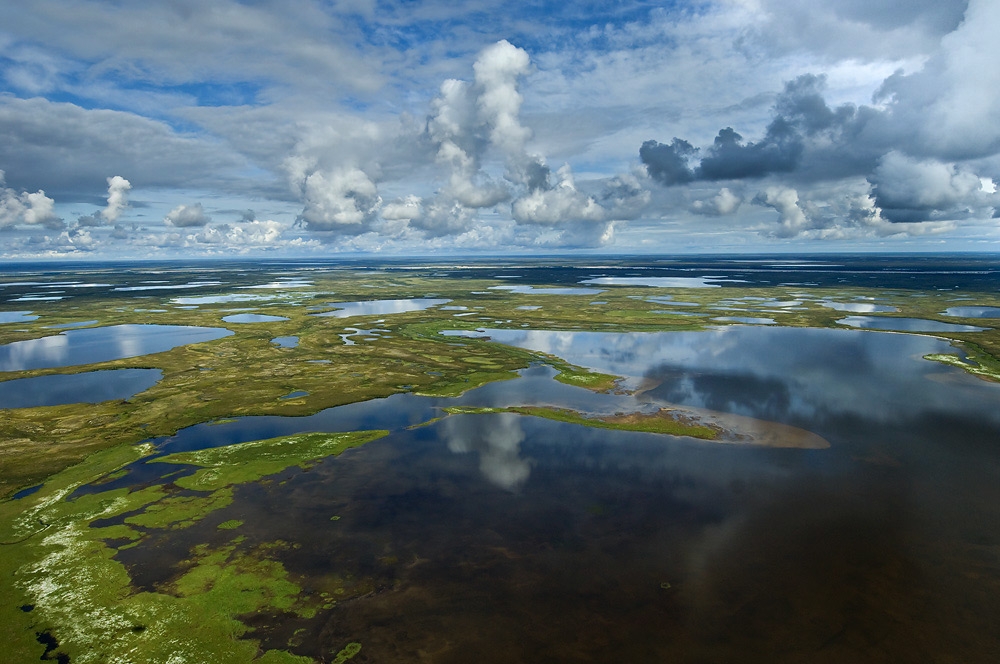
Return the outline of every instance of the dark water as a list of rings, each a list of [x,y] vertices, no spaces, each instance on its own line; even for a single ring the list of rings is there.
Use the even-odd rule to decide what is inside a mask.
[[[596,394],[555,382],[542,366],[452,400],[403,395],[329,410],[307,418],[260,417],[190,428],[157,443],[171,452],[302,431],[389,428],[390,436],[324,461],[306,473],[291,469],[268,482],[239,488],[235,503],[188,530],[157,536],[118,554],[143,589],[168,581],[194,542],[229,540],[216,524],[240,518],[246,547],[280,539],[291,544],[277,556],[310,593],[341,587],[338,604],[310,620],[272,614],[248,619],[265,645],[319,657],[354,640],[364,644],[357,661],[516,662],[993,662],[1000,646],[1000,410],[1000,388],[920,357],[950,348],[938,339],[864,331],[733,327],[694,333],[624,334],[488,331],[496,339],[561,355],[575,363],[620,373],[647,389],[638,397]],[[405,428],[439,414],[440,405],[551,404],[604,413],[672,402],[742,414],[806,427],[831,441],[826,450],[766,449],[586,428],[511,414],[453,416],[425,428]],[[170,468],[139,463],[118,483],[150,481]]]
[[[188,326],[127,324],[85,329],[73,329],[54,335],[0,345],[0,371],[13,371],[89,364],[167,351],[177,346],[212,340],[232,335],[231,331],[225,329]]]
[[[67,375],[54,375],[34,377],[0,382],[0,408],[26,408],[77,403],[99,403],[104,401],[126,399],[155,385],[163,377],[159,369],[119,369]]]

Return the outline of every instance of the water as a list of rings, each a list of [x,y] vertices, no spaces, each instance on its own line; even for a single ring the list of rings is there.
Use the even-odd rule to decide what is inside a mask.
[[[94,328],[68,330],[57,335],[15,342],[0,346],[0,371],[14,371],[80,365],[107,361],[167,351],[177,346],[213,340],[232,335],[231,331],[225,329],[189,326],[127,324]]]
[[[963,306],[947,308],[943,315],[958,317],[979,318],[1000,318],[1000,308],[997,307]]]
[[[63,375],[51,375],[12,380],[0,382],[0,408],[26,408],[77,403],[99,403],[105,401],[127,399],[155,385],[163,377],[159,369],[118,369]]]
[[[828,301],[820,301],[819,304],[824,307],[835,310],[856,313],[893,313],[899,310],[895,306],[882,305],[871,303],[847,303]]]
[[[290,320],[286,317],[262,314],[244,313],[225,316],[221,319],[226,323],[246,324],[268,322],[280,322]]]
[[[310,314],[314,316],[343,318],[366,315],[383,315],[422,310],[435,306],[448,303],[451,299],[429,298],[414,298],[412,299],[395,299],[329,303],[329,306],[338,308],[337,310],[315,314]]]
[[[317,657],[357,640],[370,661],[415,661],[427,652],[440,662],[577,661],[988,661],[1000,645],[993,623],[1000,610],[1000,412],[1000,387],[920,357],[951,349],[942,339],[866,331],[733,326],[700,332],[611,334],[607,333],[482,330],[495,340],[559,355],[575,363],[628,376],[640,394],[598,394],[555,382],[548,368],[536,367],[515,380],[491,384],[453,400],[403,395],[335,408],[304,418],[260,417],[192,427],[156,443],[168,452],[307,431],[389,428],[392,434],[304,471],[288,470],[273,482],[239,487],[234,504],[187,530],[157,535],[118,555],[144,590],[170,579],[194,542],[228,542],[215,525],[238,517],[245,548],[280,539],[297,545],[275,553],[292,575],[307,586],[332,574],[344,579],[346,594],[336,606],[308,620],[281,614],[248,619],[266,647],[284,647],[299,629],[295,653]],[[544,404],[605,413],[670,404],[735,413],[807,428],[832,443],[824,450],[768,449],[588,428],[507,413],[453,416],[416,430],[406,427],[440,415],[440,405]],[[170,467],[137,463],[126,477],[98,488],[153,482]]]
[[[298,346],[299,337],[295,336],[284,336],[271,339],[271,343],[272,343],[282,348],[294,348]]]
[[[849,316],[835,322],[840,324],[858,328],[868,329],[915,332],[978,332],[989,328],[947,323],[924,319],[863,316]]]
[[[32,315],[32,311],[5,311],[0,313],[0,324],[7,323],[14,323],[29,322],[40,318],[36,315]]]
[[[605,291],[604,290],[585,288],[563,287],[537,287],[529,285],[504,285],[502,286],[492,286],[489,290],[502,290],[519,294],[544,295],[597,295]]]
[[[719,287],[724,283],[732,281],[721,277],[716,276],[696,277],[652,277],[601,277],[584,280],[580,283],[591,285],[638,286],[669,288],[708,288]]]

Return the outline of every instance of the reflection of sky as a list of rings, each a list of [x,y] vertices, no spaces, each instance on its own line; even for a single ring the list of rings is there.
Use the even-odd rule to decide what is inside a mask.
[[[0,347],[0,371],[13,371],[94,363],[167,351],[177,346],[212,340],[231,335],[231,331],[220,328],[162,325],[140,325],[131,324],[104,327],[69,330],[61,334],[10,343]]]
[[[529,285],[501,285],[490,287],[490,290],[502,290],[514,293],[521,294],[558,295],[596,295],[605,292],[602,290],[585,288],[563,287],[539,288]]]
[[[439,425],[449,450],[457,454],[475,452],[479,453],[479,467],[484,477],[494,485],[507,490],[512,490],[523,484],[529,477],[531,470],[530,463],[520,457],[520,445],[526,438],[520,424],[522,417],[511,413],[499,413],[489,415],[455,416],[447,418]]]
[[[548,353],[595,370],[628,377],[626,384],[634,388],[647,379],[663,383],[654,393],[670,402],[786,422],[813,418],[818,412],[857,415],[880,421],[919,416],[932,409],[977,417],[994,417],[1000,386],[967,377],[962,371],[920,359],[926,354],[953,351],[946,341],[927,337],[846,330],[730,326],[701,332],[625,333],[510,330],[484,330],[476,334],[504,343]],[[953,376],[947,384],[927,379],[931,375]]]
[[[221,319],[228,323],[250,323],[273,322],[285,321],[290,320],[286,317],[262,314],[242,313],[244,314],[235,314],[226,316]]]
[[[584,284],[601,285],[634,286],[641,286],[671,288],[712,288],[721,286],[715,281],[732,282],[739,281],[718,276],[706,276],[704,277],[602,277],[589,279],[579,282]]]
[[[845,325],[858,328],[878,330],[926,332],[978,332],[989,328],[939,322],[925,319],[860,316],[849,316],[835,322]]]
[[[195,288],[222,285],[221,281],[201,281],[199,282],[191,282],[182,284],[152,285],[120,287],[112,289],[115,291],[129,292],[134,291],[169,290]]]
[[[824,307],[835,310],[856,313],[890,313],[898,311],[897,307],[886,305],[881,305],[870,303],[845,303],[829,301],[820,301],[819,304]]]
[[[127,399],[155,385],[163,375],[159,369],[121,369],[89,372],[79,374],[43,376],[0,382],[0,408],[26,408],[77,403],[98,403],[111,400]]]
[[[996,307],[974,306],[961,306],[948,308],[943,315],[958,317],[981,318],[1000,318],[1000,308]]]
[[[272,338],[271,342],[282,348],[293,348],[297,347],[298,343],[298,336],[284,336],[280,337]]]
[[[382,315],[415,311],[450,302],[450,299],[421,298],[409,299],[374,300],[351,302],[336,302],[328,304],[339,310],[310,315],[324,317],[344,318],[353,316],[372,315]]]
[[[172,298],[171,302],[180,305],[196,305],[226,303],[237,302],[260,301],[269,301],[275,299],[280,296],[274,295],[248,294],[243,293],[239,294],[234,294]]]
[[[0,323],[10,323],[27,322],[37,320],[39,316],[33,315],[31,311],[8,311],[6,312],[0,312]]]

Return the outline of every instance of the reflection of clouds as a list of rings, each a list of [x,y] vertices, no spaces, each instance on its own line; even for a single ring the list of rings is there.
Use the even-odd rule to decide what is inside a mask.
[[[383,315],[421,310],[434,306],[449,303],[451,299],[419,298],[412,299],[376,300],[352,302],[339,302],[329,303],[330,306],[339,308],[335,311],[326,312],[312,315],[320,317],[331,317],[342,318],[365,315]]]
[[[442,428],[449,450],[457,454],[473,452],[479,452],[480,470],[488,481],[503,489],[512,490],[524,483],[530,474],[530,462],[520,458],[520,444],[525,437],[517,415],[509,412],[487,415],[471,415],[451,416],[442,422]]]
[[[496,341],[554,354],[573,363],[603,372],[629,377],[625,385],[636,389],[644,377],[663,381],[663,388],[647,393],[675,403],[781,421],[813,416],[817,413],[859,416],[881,422],[916,416],[930,410],[982,418],[984,413],[996,413],[997,387],[980,382],[940,386],[927,380],[928,373],[955,371],[919,359],[925,354],[951,351],[946,341],[925,337],[848,330],[732,326],[696,332],[622,333],[485,330],[479,333]]]
[[[69,330],[57,335],[15,342],[0,346],[0,371],[8,371],[87,364],[166,351],[177,346],[212,340],[232,335],[233,331],[217,328],[144,324],[124,324],[104,327]]]
[[[69,339],[64,334],[60,334],[36,339],[14,342],[0,348],[0,370],[7,371],[19,370],[26,366],[41,364],[51,366],[56,366],[63,362],[68,353],[68,347]]]

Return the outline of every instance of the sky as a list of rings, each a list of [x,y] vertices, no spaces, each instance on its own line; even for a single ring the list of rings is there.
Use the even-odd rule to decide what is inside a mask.
[[[253,256],[435,255],[565,253],[754,253],[846,251],[1000,251],[1000,3],[993,0],[815,0],[597,1],[403,0],[37,0],[0,5],[0,259]]]

